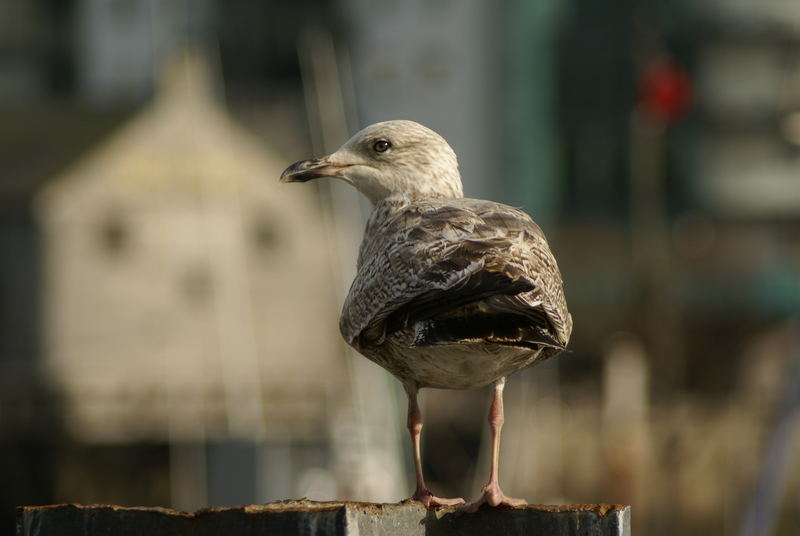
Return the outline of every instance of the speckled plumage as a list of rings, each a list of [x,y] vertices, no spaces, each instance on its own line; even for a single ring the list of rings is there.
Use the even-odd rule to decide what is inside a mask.
[[[411,381],[422,387],[465,389],[482,386],[559,352],[568,343],[572,325],[564,297],[559,270],[539,227],[523,211],[490,201],[460,198],[446,198],[414,201],[390,200],[377,204],[368,222],[359,255],[357,274],[344,305],[340,322],[341,333],[349,344],[405,382]]]
[[[408,395],[408,426],[413,446],[417,486],[412,498],[428,506],[460,504],[464,500],[435,497],[426,486],[421,464],[420,437],[423,419],[416,399],[420,387],[459,389],[475,388],[494,382],[494,395],[488,418],[493,437],[490,476],[480,498],[463,508],[474,512],[481,504],[517,506],[526,502],[506,496],[499,487],[498,474],[500,433],[503,423],[503,391],[507,375],[554,355],[566,348],[572,328],[557,264],[539,227],[523,211],[495,202],[464,198],[456,156],[442,136],[412,121],[390,121],[367,126],[331,155],[295,163],[282,173],[281,181],[298,182],[329,176],[351,183],[375,205],[365,231],[358,258],[357,273],[343,307],[339,325],[344,339],[362,354],[390,371],[402,382]]]

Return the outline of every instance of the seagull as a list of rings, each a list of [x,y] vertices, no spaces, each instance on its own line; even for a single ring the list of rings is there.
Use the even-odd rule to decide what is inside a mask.
[[[411,498],[429,507],[459,505],[464,511],[475,511],[483,504],[521,507],[526,501],[505,496],[498,482],[500,435],[504,421],[503,392],[508,375],[549,358],[566,349],[573,323],[566,304],[560,272],[540,227],[523,211],[492,201],[464,198],[457,157],[443,137],[420,124],[405,119],[375,123],[358,132],[335,152],[323,157],[295,162],[282,173],[281,182],[294,183],[330,177],[348,182],[369,199],[374,206],[366,224],[357,262],[357,273],[346,298],[339,322],[342,336],[355,350],[392,373],[402,384],[408,396],[407,424],[412,442],[417,487]],[[495,384],[488,419],[492,437],[492,454],[488,481],[478,499],[466,505],[463,499],[438,497],[426,487],[421,464],[420,437],[423,423],[416,395],[421,388],[472,389]]]

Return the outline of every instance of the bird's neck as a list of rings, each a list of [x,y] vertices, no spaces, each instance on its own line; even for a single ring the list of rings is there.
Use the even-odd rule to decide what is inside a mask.
[[[435,169],[415,170],[412,174],[403,169],[398,170],[393,175],[376,179],[371,176],[364,176],[353,182],[354,186],[376,206],[385,203],[397,205],[435,199],[444,199],[463,198],[463,192],[460,176],[457,171],[441,171]]]
[[[400,190],[383,192],[383,195],[366,195],[376,209],[380,205],[394,206],[398,207],[417,202],[440,199],[456,199],[463,198],[463,194],[460,182],[455,185],[444,187],[439,187],[435,189],[429,188],[407,188]]]

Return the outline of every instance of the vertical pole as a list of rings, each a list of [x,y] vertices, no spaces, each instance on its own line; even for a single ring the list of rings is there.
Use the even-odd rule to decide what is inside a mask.
[[[506,145],[509,149],[508,158],[512,163],[508,175],[514,181],[507,186],[512,195],[503,200],[515,206],[522,205],[545,230],[553,226],[557,215],[559,197],[557,156],[558,148],[555,132],[555,86],[556,82],[555,47],[558,29],[559,2],[555,0],[543,0],[532,2],[517,0],[510,11],[511,20],[507,21],[507,25],[511,30],[508,44],[511,63],[509,70],[510,80],[510,104],[506,110],[509,126],[510,139]]]

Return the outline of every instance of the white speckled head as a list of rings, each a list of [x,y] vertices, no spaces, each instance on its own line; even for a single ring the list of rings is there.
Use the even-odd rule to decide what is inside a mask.
[[[320,159],[298,162],[286,170],[281,178],[286,182],[297,182],[324,176],[336,177],[349,182],[375,204],[387,198],[425,199],[430,198],[463,198],[462,186],[455,153],[445,140],[435,132],[413,121],[393,120],[370,125],[357,133],[334,153]]]

